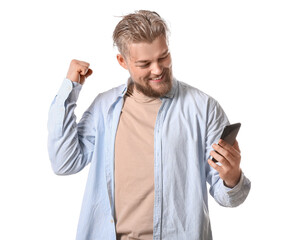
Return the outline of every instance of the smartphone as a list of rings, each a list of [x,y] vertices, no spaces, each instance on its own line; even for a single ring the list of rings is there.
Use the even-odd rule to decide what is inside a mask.
[[[241,123],[235,123],[237,124],[233,124],[225,126],[221,135],[220,139],[222,139],[228,143],[228,144],[233,145],[236,139],[236,137],[238,133],[241,126]],[[214,158],[212,158],[212,161],[216,163],[217,162],[219,162]]]

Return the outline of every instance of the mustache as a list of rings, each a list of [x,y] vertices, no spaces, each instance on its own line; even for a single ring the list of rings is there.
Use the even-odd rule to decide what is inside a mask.
[[[161,77],[165,77],[164,80],[164,82],[168,81],[168,78],[166,77],[170,72],[171,74],[171,70],[167,68],[163,69],[162,73],[158,75],[155,75],[149,76],[144,79],[146,81],[150,81],[148,80],[156,78]]]

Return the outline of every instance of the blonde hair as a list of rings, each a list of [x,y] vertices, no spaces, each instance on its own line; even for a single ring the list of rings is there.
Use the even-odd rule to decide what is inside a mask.
[[[139,10],[134,13],[123,16],[121,21],[117,25],[113,33],[114,46],[116,46],[121,54],[124,55],[128,54],[128,44],[133,43],[145,42],[149,43],[153,42],[156,38],[161,36],[165,37],[166,41],[168,41],[168,37],[169,31],[166,23],[160,16],[160,15],[155,12],[146,10]]]

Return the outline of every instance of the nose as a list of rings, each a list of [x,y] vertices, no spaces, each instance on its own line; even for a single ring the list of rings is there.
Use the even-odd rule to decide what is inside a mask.
[[[163,67],[157,62],[156,62],[152,64],[151,74],[159,76],[159,74],[160,76],[163,70]]]

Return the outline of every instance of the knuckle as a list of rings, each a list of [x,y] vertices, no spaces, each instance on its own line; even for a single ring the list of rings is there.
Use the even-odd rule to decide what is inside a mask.
[[[215,170],[219,172],[220,170],[217,164],[216,163],[213,167]]]
[[[226,165],[226,159],[223,157],[221,157],[219,162],[223,165]]]
[[[241,158],[241,153],[240,152],[236,152],[236,156],[239,158]]]
[[[224,163],[225,159],[222,155],[218,154],[217,158],[219,159],[217,159],[220,163]]]
[[[72,59],[71,61],[71,65],[72,63],[73,65],[78,63],[78,60],[74,59]]]
[[[232,154],[231,156],[230,152],[226,152],[225,156],[227,160],[228,159],[231,159],[232,158]]]
[[[89,63],[84,61],[80,61],[80,64],[86,67],[89,67],[91,65]]]
[[[215,144],[215,142],[212,146],[215,150],[219,148],[218,144]]]
[[[214,165],[212,165],[214,169],[218,171],[219,170],[219,166],[215,163],[213,162],[212,164]]]

